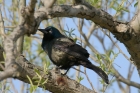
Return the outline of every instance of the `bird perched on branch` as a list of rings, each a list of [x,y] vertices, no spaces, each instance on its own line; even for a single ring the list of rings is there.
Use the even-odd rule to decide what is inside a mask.
[[[51,61],[61,69],[63,69],[67,70],[66,72],[67,74],[67,72],[72,66],[76,66],[81,65],[96,72],[107,84],[109,83],[107,74],[100,68],[94,65],[88,60],[89,54],[86,49],[82,48],[81,46],[77,44],[71,39],[61,34],[58,29],[57,29],[54,27],[50,26],[44,29],[37,29],[40,31],[44,34],[42,42],[42,47],[44,50],[48,55]]]

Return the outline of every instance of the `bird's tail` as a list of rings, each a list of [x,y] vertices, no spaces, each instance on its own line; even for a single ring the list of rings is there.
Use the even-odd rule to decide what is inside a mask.
[[[81,65],[94,71],[107,83],[105,84],[109,84],[108,75],[100,68],[94,65],[89,61],[87,62],[80,62],[80,66]]]

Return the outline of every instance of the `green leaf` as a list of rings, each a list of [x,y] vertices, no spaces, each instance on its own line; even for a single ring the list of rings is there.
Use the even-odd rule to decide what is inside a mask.
[[[80,76],[78,78],[77,76],[78,79],[79,84],[84,78]]]
[[[33,83],[30,77],[27,75],[27,77],[31,85],[33,85]]]
[[[137,1],[134,5],[135,8],[138,4],[138,3]]]
[[[99,54],[97,54],[97,55],[98,60],[102,59],[101,58]]]
[[[122,10],[126,11],[124,12],[129,12],[129,10],[125,8],[122,8]]]
[[[46,81],[45,79],[43,83],[42,81],[42,85],[45,85],[43,84],[47,83],[48,79],[46,79]]]
[[[40,71],[38,69],[34,69],[36,73],[40,74]]]

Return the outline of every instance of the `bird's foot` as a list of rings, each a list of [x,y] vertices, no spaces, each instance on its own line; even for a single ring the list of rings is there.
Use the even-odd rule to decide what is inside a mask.
[[[61,73],[61,75],[64,75],[62,76],[66,75],[70,68],[68,68],[65,73]],[[58,66],[59,69],[64,69],[63,66]]]
[[[70,68],[68,69],[67,69],[65,73],[61,73],[61,75],[64,75],[62,76],[66,75]]]
[[[61,73],[62,76],[65,76],[66,75],[68,71],[64,72],[66,73]]]

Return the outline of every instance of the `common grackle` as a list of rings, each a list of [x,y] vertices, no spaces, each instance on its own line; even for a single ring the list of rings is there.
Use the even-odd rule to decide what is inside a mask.
[[[48,55],[51,61],[61,69],[63,69],[67,70],[66,73],[72,66],[76,66],[81,65],[94,71],[108,84],[109,83],[107,74],[100,68],[94,65],[88,60],[89,54],[86,49],[82,48],[81,46],[77,44],[71,39],[61,34],[58,29],[57,29],[54,27],[50,26],[44,29],[39,29],[37,30],[41,31],[44,35],[42,42],[42,47],[44,50]]]

